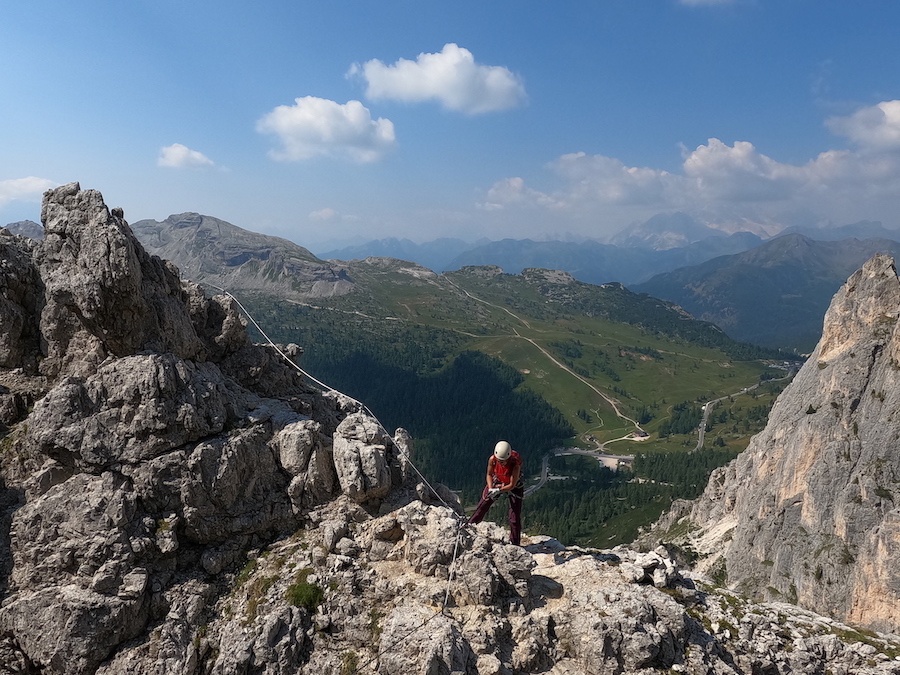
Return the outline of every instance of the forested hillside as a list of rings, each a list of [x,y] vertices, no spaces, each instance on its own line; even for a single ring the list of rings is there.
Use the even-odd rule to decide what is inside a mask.
[[[391,314],[376,318],[357,309],[317,308],[255,296],[249,304],[273,340],[303,345],[302,367],[327,384],[366,403],[388,429],[404,426],[415,438],[415,461],[424,474],[461,492],[465,502],[473,505],[483,484],[486,460],[496,439],[506,438],[523,454],[527,484],[536,482],[543,458],[552,448],[596,438],[621,437],[623,424],[574,374],[586,380],[607,383],[611,395],[644,412],[640,421],[654,436],[640,446],[610,445],[610,450],[639,453],[632,470],[616,474],[602,469],[592,458],[552,458],[550,473],[566,479],[552,480],[527,500],[525,530],[548,532],[568,543],[611,544],[632,540],[640,527],[653,521],[674,498],[693,496],[713,468],[737,453],[750,435],[749,425],[733,431],[725,423],[744,418],[747,406],[737,403],[719,406],[709,437],[719,451],[685,452],[696,443],[698,401],[721,387],[736,390],[770,375],[764,366],[721,361],[725,356],[682,340],[642,337],[646,330],[625,328],[610,348],[598,348],[596,330],[587,331],[590,319],[559,304],[509,297],[509,305],[526,317],[548,354],[515,333],[529,330],[509,314],[480,303],[467,314],[445,304],[428,310],[431,323],[400,320]],[[552,353],[571,373],[560,368],[536,378],[537,366],[553,366],[547,355]],[[684,391],[691,399],[667,404],[666,396]],[[668,380],[681,387],[662,392],[657,385]],[[504,505],[492,511],[492,518],[505,521]],[[613,289],[614,297],[628,298],[625,289]],[[668,467],[674,474],[667,479],[657,474]],[[772,400],[768,395],[756,405],[766,407]],[[414,300],[407,295],[402,301],[411,307]],[[604,331],[616,324],[603,320]],[[546,328],[565,321],[565,328]],[[457,328],[467,321],[468,332]]]
[[[536,491],[527,501],[528,526],[539,532],[552,532],[560,541],[602,547],[630,541],[637,536],[639,528],[656,519],[676,499],[697,497],[706,485],[711,471],[734,458],[738,452],[727,449],[705,449],[696,453],[672,452],[656,454],[637,454],[632,469],[613,471],[586,457],[556,457],[551,460],[551,470],[567,478],[555,482],[553,489]]]

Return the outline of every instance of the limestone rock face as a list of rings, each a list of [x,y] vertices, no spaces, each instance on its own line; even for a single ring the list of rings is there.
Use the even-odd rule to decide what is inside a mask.
[[[119,210],[107,210],[99,194],[72,184],[46,193],[44,208],[46,238],[39,244],[0,233],[0,312],[11,328],[0,346],[0,665],[0,675],[174,674],[179,675],[409,673],[488,675],[694,672],[698,673],[897,673],[890,655],[900,642],[887,635],[848,640],[849,628],[784,605],[758,605],[711,590],[701,592],[662,547],[645,553],[567,548],[548,538],[526,538],[524,547],[508,545],[506,531],[491,523],[461,528],[459,502],[444,486],[428,486],[415,471],[413,439],[401,428],[391,438],[358,401],[308,387],[295,366],[270,347],[251,345],[229,297],[209,298],[139,246]]]
[[[158,258],[151,258],[135,240],[119,211],[110,211],[103,202],[101,194],[93,190],[82,191],[76,183],[48,191],[41,209],[46,238],[36,250],[36,261],[45,289],[45,304],[41,319],[41,332],[48,340],[48,351],[42,363],[43,371],[52,377],[62,373],[83,374],[110,355],[123,356],[143,350],[171,352],[188,359],[200,355],[203,346],[192,323],[185,291],[175,269]]]
[[[0,368],[28,368],[33,371],[36,365],[33,356],[38,350],[39,331],[35,318],[38,314],[41,300],[41,280],[30,254],[31,243],[26,240],[0,232],[0,286],[4,291],[0,298],[0,323],[3,327],[0,337]]]
[[[713,554],[704,564],[727,574],[728,584],[754,596],[785,600],[852,622],[894,632],[900,631],[900,458],[900,322],[900,284],[892,258],[876,255],[851,277],[834,298],[824,320],[823,334],[819,345],[773,407],[766,428],[733,463],[713,473],[705,493],[690,509],[689,520],[702,527],[694,543],[704,552],[723,551],[721,561]]]

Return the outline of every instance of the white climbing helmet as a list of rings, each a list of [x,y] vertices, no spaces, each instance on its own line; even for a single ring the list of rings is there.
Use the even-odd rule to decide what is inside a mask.
[[[506,441],[499,441],[495,446],[494,451],[494,455],[497,459],[501,460],[505,460],[509,458],[511,452],[511,448],[510,444]]]

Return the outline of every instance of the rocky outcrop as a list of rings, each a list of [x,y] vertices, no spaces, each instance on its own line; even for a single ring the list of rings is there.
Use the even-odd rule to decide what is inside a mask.
[[[670,672],[723,673],[784,672],[891,673],[900,643],[888,636],[864,634],[786,606],[762,605],[696,587],[663,548],[647,552],[570,549],[536,536],[520,547],[507,544],[505,531],[490,523],[460,528],[460,505],[446,488],[416,483],[412,439],[401,429],[391,437],[360,404],[337,393],[309,388],[294,365],[271,347],[251,345],[228,297],[208,298],[138,244],[120,211],[108,210],[99,194],[71,184],[45,194],[46,239],[38,245],[1,233],[0,313],[13,318],[0,365],[0,572],[0,674],[86,674],[379,673],[464,673],[481,675]]]
[[[739,591],[758,597],[785,600],[852,622],[883,630],[900,631],[900,497],[900,419],[896,418],[900,402],[900,283],[892,258],[880,255],[869,260],[837,293],[825,317],[823,335],[813,354],[774,405],[766,429],[753,438],[747,450],[731,464],[714,472],[703,496],[693,505],[684,505],[664,523],[669,528],[682,516],[681,530],[697,528],[690,544],[706,557],[700,564]]]

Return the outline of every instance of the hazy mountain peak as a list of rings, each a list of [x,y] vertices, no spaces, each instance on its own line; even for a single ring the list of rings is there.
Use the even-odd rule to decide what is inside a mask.
[[[44,228],[39,224],[30,220],[24,220],[7,224],[4,228],[12,233],[20,236],[24,236],[32,239],[41,240],[44,236]]]
[[[699,222],[690,215],[680,212],[665,214],[657,214],[644,222],[624,229],[610,239],[610,243],[620,246],[627,246],[649,248],[656,250],[665,250],[682,247],[711,236],[724,236],[723,233]]]
[[[352,282],[345,267],[320,260],[308,250],[288,240],[249,231],[217,218],[192,212],[171,215],[163,221],[144,220],[131,224],[132,230],[149,251],[175,263],[186,277],[199,282],[206,282],[228,290],[256,290],[280,288],[287,297],[305,298],[345,294],[351,290]]]

